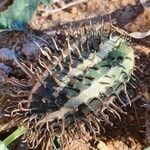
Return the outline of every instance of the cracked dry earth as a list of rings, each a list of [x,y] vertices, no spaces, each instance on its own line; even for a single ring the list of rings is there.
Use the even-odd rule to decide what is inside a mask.
[[[121,114],[121,119],[120,121],[114,118],[110,118],[114,124],[112,127],[110,125],[104,124],[101,130],[101,136],[98,137],[97,140],[93,139],[92,135],[88,134],[85,136],[84,140],[74,139],[69,147],[66,147],[66,150],[142,150],[150,144],[150,119],[149,110],[142,106],[146,103],[150,103],[150,38],[148,37],[141,40],[133,40],[133,47],[136,53],[140,57],[137,60],[138,68],[135,72],[141,83],[141,88],[139,92],[142,96],[142,98],[140,98],[133,103],[132,106],[128,106],[122,109],[128,114]],[[138,0],[105,0],[107,1],[99,0],[90,0],[86,2],[79,5],[51,15],[46,13],[44,14],[41,12],[36,13],[32,22],[31,27],[35,29],[40,29],[44,32],[49,34],[51,31],[58,30],[66,26],[70,27],[70,23],[72,23],[72,28],[77,28],[83,21],[83,24],[90,24],[87,20],[91,20],[93,24],[100,23],[103,19],[106,27],[110,23],[114,24],[122,29],[124,29],[129,32],[140,31],[148,31],[150,28],[150,10],[142,6]],[[24,33],[20,32],[5,32],[0,34],[0,79],[2,83],[3,78],[9,78],[9,76],[13,76],[19,79],[23,78],[25,76],[17,68],[15,63],[12,63],[12,55],[10,51],[7,51],[7,55],[9,55],[9,59],[5,58],[3,52],[2,48],[8,48],[12,49],[18,39],[19,43],[15,49],[24,56],[33,57],[37,57],[32,55],[33,52],[39,52],[38,48],[34,45],[29,36]],[[19,139],[12,144],[12,150],[19,150],[23,148],[27,150],[26,146],[21,144]],[[0,134],[0,140],[8,136],[11,131],[9,130]],[[1,106],[0,108],[0,123],[5,122],[5,118],[1,119]],[[0,106],[6,105],[4,101],[0,101]],[[42,47],[44,44],[44,42],[39,41]]]

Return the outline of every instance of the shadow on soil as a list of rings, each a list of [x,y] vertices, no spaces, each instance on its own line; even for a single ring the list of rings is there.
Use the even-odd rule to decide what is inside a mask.
[[[81,20],[70,22],[66,23],[62,25],[55,25],[47,29],[42,30],[46,32],[47,32],[64,28],[72,27],[70,28],[74,29],[78,27],[81,26],[89,25],[90,22],[92,22],[92,24],[95,24],[103,22],[101,21],[113,23],[115,25],[121,28],[122,28],[128,23],[132,21],[138,17],[144,10],[142,4],[141,6],[140,2],[135,5],[128,5],[113,12],[109,14],[107,14],[103,16],[100,15],[95,17]],[[115,22],[115,23],[112,22],[116,21]]]

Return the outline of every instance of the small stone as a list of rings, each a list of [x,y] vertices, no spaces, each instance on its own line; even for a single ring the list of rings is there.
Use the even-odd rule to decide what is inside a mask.
[[[58,7],[61,8],[65,5],[65,2],[62,0],[58,0],[53,3]]]
[[[66,8],[65,11],[72,14],[76,14],[78,12],[76,7],[69,7],[71,8]]]
[[[45,43],[35,40],[38,44],[37,46],[34,42],[30,41],[27,41],[23,43],[23,46],[21,52],[22,50],[22,53],[27,57],[25,58],[31,59],[35,59],[40,53],[40,47],[43,48],[45,44]]]
[[[82,11],[86,11],[87,9],[87,3],[82,3],[84,4],[80,5],[80,7]]]
[[[0,69],[4,71],[7,75],[12,72],[12,68],[9,66],[5,64],[0,62]]]
[[[0,51],[0,61],[5,62],[9,61],[10,63],[10,61],[13,62],[14,60],[13,54],[14,54],[12,50],[7,48],[1,48]]]
[[[8,77],[4,71],[0,69],[0,88],[3,84],[3,82],[4,84],[7,78]]]
[[[97,146],[97,149],[100,150],[108,150],[108,148],[106,144],[102,141],[100,141]]]

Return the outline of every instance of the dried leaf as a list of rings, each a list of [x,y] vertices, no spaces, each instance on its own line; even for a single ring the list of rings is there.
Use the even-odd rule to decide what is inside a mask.
[[[124,30],[114,26],[115,25],[111,25],[112,28],[117,32],[121,34],[130,36],[131,37],[136,39],[140,39],[144,38],[148,36],[150,36],[150,30],[146,32],[136,32],[128,33],[128,32]]]

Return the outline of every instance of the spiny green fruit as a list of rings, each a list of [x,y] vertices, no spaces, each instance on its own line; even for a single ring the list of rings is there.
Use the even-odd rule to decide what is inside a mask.
[[[127,44],[125,40],[117,36],[112,39],[107,41],[100,45],[100,50],[97,52],[91,53],[85,60],[84,56],[85,50],[81,55],[83,59],[82,63],[79,63],[76,67],[71,69],[66,75],[60,78],[60,82],[58,88],[60,92],[56,93],[58,94],[56,98],[60,97],[64,93],[68,97],[68,101],[64,105],[64,106],[57,111],[51,112],[47,114],[47,119],[43,119],[39,121],[38,125],[45,120],[52,121],[58,118],[61,119],[65,117],[68,113],[72,113],[78,110],[78,108],[81,104],[85,104],[90,106],[94,111],[96,111],[94,107],[89,105],[93,104],[92,103],[93,99],[95,99],[101,103],[106,101],[115,94],[118,95],[119,91],[124,89],[126,84],[129,80],[134,66],[134,53],[132,48]],[[57,88],[56,86],[54,92],[57,92]],[[114,42],[118,40],[119,43]],[[60,74],[61,77],[61,71]],[[126,94],[126,89],[125,92]],[[101,105],[103,104],[98,104]]]
[[[129,82],[134,78],[131,77],[134,66],[134,51],[130,45],[125,39],[118,36],[103,36],[97,31],[91,30],[82,34],[68,35],[60,40],[58,34],[57,38],[51,37],[50,48],[41,49],[41,53],[38,58],[39,62],[29,65],[24,62],[18,62],[22,66],[20,67],[29,77],[31,82],[27,86],[17,81],[14,83],[9,81],[15,89],[14,91],[9,88],[9,95],[11,100],[9,106],[5,110],[8,117],[10,116],[21,121],[28,129],[25,139],[27,140],[31,149],[40,146],[44,149],[49,149],[54,146],[53,140],[57,137],[60,137],[61,142],[61,146],[69,144],[68,138],[72,135],[80,134],[84,134],[80,127],[83,121],[90,132],[92,132],[95,137],[98,132],[101,125],[101,120],[111,124],[108,113],[109,112],[120,118],[118,111],[122,111],[120,107],[114,102],[118,99],[123,105],[130,102],[130,96],[129,96],[126,88],[127,84],[134,84],[133,82]],[[28,90],[30,94],[26,94]],[[35,44],[39,45],[35,41]],[[121,95],[122,92],[124,96]],[[89,116],[90,113],[92,117]]]

